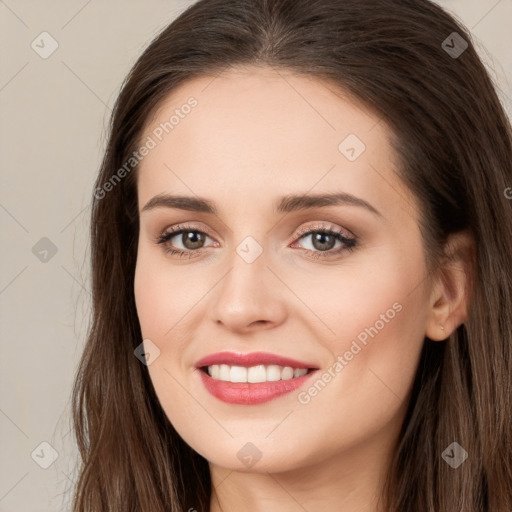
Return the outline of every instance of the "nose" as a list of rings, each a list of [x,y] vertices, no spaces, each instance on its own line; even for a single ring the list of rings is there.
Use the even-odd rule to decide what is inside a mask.
[[[265,251],[251,263],[236,252],[230,262],[232,267],[216,286],[211,298],[213,305],[211,309],[211,314],[214,322],[238,333],[242,333],[275,327],[284,322],[287,314],[286,301],[286,288],[276,274],[275,270],[269,268]]]

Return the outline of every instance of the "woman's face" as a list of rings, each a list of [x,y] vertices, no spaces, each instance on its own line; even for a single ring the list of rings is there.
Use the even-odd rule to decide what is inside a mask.
[[[396,175],[387,126],[376,117],[315,80],[265,68],[250,68],[187,82],[169,96],[149,123],[141,140],[146,146],[138,177],[140,232],[135,280],[135,298],[153,385],[166,415],[185,441],[214,465],[245,471],[286,471],[357,453],[385,453],[396,438],[405,412],[424,338],[429,306],[425,261],[415,200]],[[221,354],[212,377],[197,367],[200,360],[219,351],[245,355],[260,352],[292,359],[291,368],[317,368],[307,374],[284,369],[288,362],[259,357],[239,362]],[[186,232],[169,236],[169,231],[182,229]]]

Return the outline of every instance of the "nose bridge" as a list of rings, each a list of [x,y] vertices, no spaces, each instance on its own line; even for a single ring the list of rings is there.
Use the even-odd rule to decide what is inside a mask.
[[[247,265],[251,265],[260,260],[259,266],[261,265],[261,261],[266,258],[260,258],[264,252],[264,248],[263,245],[265,241],[260,242],[250,235],[248,235],[238,244],[235,250],[240,259],[244,261]],[[260,235],[260,239],[265,235]]]
[[[247,295],[254,297],[253,303],[257,299],[256,295],[264,291],[265,285],[267,281],[269,271],[267,267],[268,255],[262,244],[256,240],[257,239],[250,235],[242,239],[242,241],[235,246],[229,262],[230,270],[223,286],[223,292],[233,293],[241,298]]]
[[[235,327],[241,329],[255,322],[276,322],[284,310],[274,287],[278,285],[271,271],[266,267],[269,262],[267,250],[263,246],[255,237],[249,235],[244,238],[234,249],[228,264],[230,268],[219,286],[213,308],[215,320],[220,321],[227,326]]]

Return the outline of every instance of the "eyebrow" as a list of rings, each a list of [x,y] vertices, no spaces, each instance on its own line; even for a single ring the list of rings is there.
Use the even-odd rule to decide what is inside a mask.
[[[380,218],[382,215],[376,208],[366,201],[361,198],[345,192],[339,192],[330,194],[294,194],[283,196],[275,206],[276,213],[287,213],[321,207],[340,205],[344,205],[360,207],[369,211]],[[165,194],[159,194],[148,201],[141,211],[142,212],[158,208],[170,208],[214,214],[216,215],[218,211],[214,203],[204,198],[188,196],[180,196]]]

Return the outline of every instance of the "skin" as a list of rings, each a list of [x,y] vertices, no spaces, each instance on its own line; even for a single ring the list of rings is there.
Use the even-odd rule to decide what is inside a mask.
[[[137,178],[140,219],[140,231],[134,291],[143,336],[159,348],[161,354],[147,368],[165,413],[183,439],[209,461],[213,486],[211,512],[240,510],[292,512],[308,510],[378,512],[383,479],[403,421],[424,338],[443,340],[466,319],[467,292],[464,257],[471,240],[464,236],[452,237],[455,257],[441,278],[428,279],[419,225],[417,201],[395,173],[394,157],[389,143],[390,131],[379,118],[326,83],[280,70],[253,67],[230,70],[214,78],[205,76],[185,83],[169,95],[147,123],[142,141],[193,95],[199,104],[143,158]],[[298,402],[301,389],[260,405],[235,405],[222,402],[206,391],[193,364],[199,359],[219,351],[251,352],[266,351],[312,363],[324,372],[351,347],[353,340],[397,303],[402,307],[378,332],[308,404]],[[370,203],[381,216],[358,206],[343,204],[278,214],[272,209],[283,195],[348,192]],[[164,231],[183,222],[207,234],[201,249],[189,249],[178,234],[167,245],[197,253],[192,258],[170,255],[155,240]],[[313,244],[313,235],[298,237],[299,228],[335,227],[359,242],[353,251],[334,252],[344,245],[338,241],[330,250],[332,257],[316,258],[323,248]],[[161,193],[206,198],[219,208],[216,214],[161,207],[141,211],[150,200]],[[349,161],[337,148],[348,134],[355,134],[367,147],[355,161]],[[250,264],[235,251],[248,235],[254,238],[264,252]],[[249,468],[236,455],[250,441],[263,455]]]

